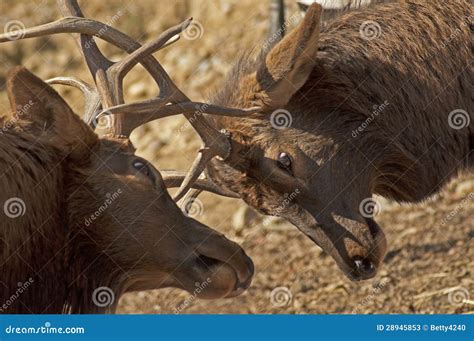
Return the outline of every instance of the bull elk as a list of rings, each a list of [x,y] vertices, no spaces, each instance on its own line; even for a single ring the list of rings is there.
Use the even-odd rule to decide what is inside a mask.
[[[226,129],[232,137],[232,155],[226,160],[213,160],[207,167],[208,176],[219,186],[239,194],[244,201],[264,214],[281,216],[291,222],[335,259],[341,270],[353,281],[374,277],[385,253],[386,245],[384,234],[364,205],[374,193],[401,202],[413,203],[424,200],[440,190],[441,186],[461,171],[473,169],[473,95],[474,73],[472,65],[472,3],[467,0],[432,1],[406,0],[355,10],[327,23],[320,29],[320,5],[312,5],[301,23],[289,35],[259,55],[248,53],[238,63],[211,101],[216,104],[235,107],[258,106],[262,110],[246,118],[209,117],[216,129]],[[294,193],[296,188],[299,194],[289,204],[281,205],[284,193]]]
[[[303,21],[283,39],[272,41],[273,46],[263,48],[261,53],[245,53],[209,104],[199,104],[197,112],[209,115],[190,115],[196,109],[166,76],[156,80],[161,89],[170,90],[173,96],[125,104],[120,96],[99,105],[95,99],[91,116],[109,115],[116,120],[127,113],[136,121],[161,117],[183,112],[203,140],[203,146],[194,162],[181,183],[175,198],[180,200],[194,184],[204,169],[215,192],[242,199],[260,212],[285,218],[333,257],[340,269],[353,281],[374,277],[386,251],[386,240],[382,230],[361,205],[375,193],[402,202],[415,202],[423,200],[439,190],[445,182],[463,170],[472,168],[473,129],[471,124],[473,105],[472,93],[473,75],[471,56],[472,7],[468,0],[431,1],[405,0],[398,3],[382,4],[349,12],[321,26],[321,7],[316,4],[310,6]],[[141,53],[154,51],[161,45],[156,42],[141,46],[122,33],[108,26],[98,26],[74,12],[75,17],[18,32],[22,38],[65,32],[74,32],[97,36],[129,52],[128,62],[119,67],[111,66],[107,72],[93,67],[102,63],[90,63],[97,83],[109,84],[111,79],[120,79],[121,73],[139,61],[153,76],[163,72],[154,59]],[[285,193],[297,193],[289,203],[282,199]]]
[[[240,247],[215,231],[184,215],[169,195],[165,187],[178,187],[186,178],[182,172],[159,172],[147,161],[137,156],[128,137],[135,127],[154,119],[180,113],[199,104],[190,101],[173,83],[151,53],[176,41],[179,34],[189,24],[189,20],[165,32],[152,42],[142,47],[120,31],[110,30],[104,36],[112,43],[132,53],[120,62],[113,63],[104,57],[94,43],[92,36],[102,30],[104,24],[83,18],[76,0],[60,1],[61,10],[66,17],[55,23],[32,29],[25,37],[62,32],[80,33],[78,40],[94,80],[95,87],[74,78],[59,77],[48,82],[74,86],[84,91],[86,102],[85,123],[79,119],[65,101],[47,84],[22,67],[13,68],[8,77],[7,86],[13,113],[0,119],[3,128],[0,135],[0,201],[2,205],[0,229],[0,313],[98,313],[114,311],[120,295],[126,292],[171,287],[181,288],[204,298],[234,297],[244,291],[250,284],[253,273],[253,264]],[[101,111],[123,104],[122,80],[129,70],[140,60],[150,72],[160,87],[159,101],[163,104],[153,115],[143,115],[126,109],[110,117],[108,128],[100,137],[93,131]],[[204,139],[226,137],[203,121],[192,122]],[[202,179],[195,178],[184,186],[226,194],[210,183]],[[210,111],[240,114],[247,111],[206,105]],[[8,41],[8,35],[1,35],[0,42]],[[196,282],[204,288],[196,293]]]

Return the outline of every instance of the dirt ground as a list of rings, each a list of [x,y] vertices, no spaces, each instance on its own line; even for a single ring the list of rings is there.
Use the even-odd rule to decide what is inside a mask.
[[[337,268],[334,261],[287,222],[263,217],[246,208],[242,201],[205,194],[200,197],[202,205],[194,217],[218,230],[243,246],[256,265],[256,274],[251,287],[241,296],[233,299],[208,301],[197,299],[178,289],[167,289],[127,294],[120,301],[118,313],[407,313],[474,313],[474,218],[474,175],[470,174],[453,181],[439,195],[420,205],[403,206],[378,198],[382,209],[376,219],[387,235],[389,250],[383,266],[375,279],[358,283],[350,282]],[[142,42],[148,41],[165,29],[192,15],[196,21],[195,32],[169,48],[155,54],[178,85],[194,100],[203,100],[221,80],[241,51],[261,47],[265,39],[268,20],[268,1],[236,0],[178,1],[139,0],[134,1],[81,1],[85,15],[111,24]],[[61,35],[0,45],[0,113],[8,112],[9,106],[4,89],[5,75],[10,66],[23,64],[44,79],[69,75],[91,80],[71,35]],[[197,138],[190,128],[184,128],[184,118],[174,117],[155,122],[139,129],[132,138],[140,154],[153,162],[158,169],[188,169],[199,145]],[[0,4],[0,28],[17,19],[16,25],[32,26],[60,18],[53,0],[18,1],[2,0]],[[126,78],[126,100],[150,98],[157,94],[151,79],[140,66]],[[82,112],[82,97],[76,90],[57,88],[78,112]],[[124,55],[118,50],[100,42],[107,55],[114,60]],[[289,17],[296,13],[294,2],[289,0]]]

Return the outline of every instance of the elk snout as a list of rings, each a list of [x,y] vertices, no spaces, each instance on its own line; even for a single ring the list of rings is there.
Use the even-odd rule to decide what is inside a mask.
[[[233,297],[238,295],[245,291],[250,286],[254,272],[254,265],[252,261],[246,254],[244,250],[237,244],[231,241],[219,234],[215,234],[206,241],[197,247],[197,251],[200,255],[199,260],[204,260],[209,271],[210,271],[212,280],[214,284],[215,291],[222,291],[222,297]]]
[[[342,255],[341,260],[344,264],[340,268],[348,268],[345,272],[347,276],[352,280],[357,281],[369,279],[375,276],[385,254],[386,250],[386,239],[383,232],[373,219],[365,219],[365,224],[362,223],[342,224],[348,230],[346,235],[343,239],[345,252],[338,252]]]
[[[386,240],[383,232],[373,219],[369,218],[365,219],[354,214],[355,218],[350,218],[337,214],[320,215],[318,220],[307,210],[300,209],[286,218],[288,219],[335,260],[338,266],[348,278],[354,281],[366,280],[374,277],[382,261],[386,251]]]
[[[254,272],[254,265],[252,261],[241,247],[228,239],[221,234],[191,219],[191,223],[190,234],[188,243],[191,244],[194,250],[195,257],[189,260],[189,270],[187,274],[180,279],[184,285],[184,289],[189,291],[196,289],[196,283],[204,283],[205,288],[196,293],[198,297],[206,299],[223,298],[233,297],[241,294],[250,286]]]

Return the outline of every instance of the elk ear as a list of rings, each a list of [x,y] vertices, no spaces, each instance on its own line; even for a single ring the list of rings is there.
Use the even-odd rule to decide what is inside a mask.
[[[288,35],[273,47],[266,56],[264,66],[257,72],[257,78],[264,93],[263,101],[266,106],[274,108],[285,106],[293,95],[304,85],[315,65],[318,43],[320,27],[321,7],[319,4],[313,4],[309,8],[304,20]]]
[[[34,75],[24,67],[16,67],[10,71],[7,80],[8,97],[16,118],[24,125],[26,129],[36,135],[44,138],[56,148],[60,150],[73,159],[81,159],[98,141],[98,137],[72,110],[69,106],[55,90],[43,81]]]

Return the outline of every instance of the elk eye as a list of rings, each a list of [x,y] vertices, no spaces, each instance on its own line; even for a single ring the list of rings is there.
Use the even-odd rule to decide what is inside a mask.
[[[285,153],[283,152],[279,154],[277,162],[279,167],[286,171],[291,173],[291,166],[292,164],[291,159],[287,153]]]
[[[144,162],[140,160],[134,160],[132,164],[134,168],[142,173],[147,176],[151,175],[150,174],[150,171],[148,165]]]

